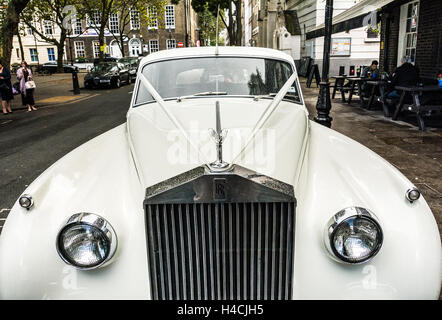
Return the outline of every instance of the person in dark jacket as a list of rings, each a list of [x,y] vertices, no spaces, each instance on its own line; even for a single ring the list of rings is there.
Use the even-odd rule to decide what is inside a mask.
[[[11,100],[13,100],[13,96],[10,71],[6,68],[1,60],[0,61],[0,93],[2,101],[2,107],[4,116],[5,115],[9,113],[12,113],[11,104]]]
[[[373,60],[370,66],[364,68],[361,75],[362,78],[368,78],[371,80],[376,80],[381,77],[380,76],[380,72],[378,68],[379,63],[377,60]],[[370,94],[368,91],[369,87],[366,86],[365,82],[362,82],[361,86],[361,90],[367,98]]]
[[[406,56],[402,58],[402,65],[395,70],[392,75],[391,86],[393,89],[387,96],[389,98],[393,100],[399,100],[401,94],[396,90],[394,88],[396,86],[414,86],[418,84],[419,78],[419,72],[417,68],[412,64],[410,58]]]
[[[361,76],[362,77],[364,78],[367,77],[374,80],[379,78],[380,76],[380,72],[378,68],[378,66],[379,64],[377,60],[373,60],[370,66],[363,69]]]

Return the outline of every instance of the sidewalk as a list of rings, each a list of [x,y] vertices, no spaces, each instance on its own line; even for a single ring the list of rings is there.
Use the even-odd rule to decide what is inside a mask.
[[[332,124],[333,129],[363,144],[384,158],[396,167],[411,181],[417,186],[432,210],[438,224],[439,230],[442,237],[442,181],[441,177],[442,167],[442,117],[435,117],[433,121],[429,121],[427,130],[423,132],[418,129],[417,124],[413,124],[414,116],[405,116],[401,119],[408,121],[394,121],[389,118],[385,118],[380,108],[370,111],[360,107],[357,97],[352,104],[342,103],[340,98],[332,99],[332,107],[330,115],[333,119]],[[300,79],[305,102],[310,114],[310,120],[316,116],[316,104],[319,90],[313,82],[310,89],[305,86],[306,79]]]
[[[80,89],[80,94],[75,95],[73,92],[72,73],[58,73],[60,74],[44,75],[35,75],[34,80],[36,84],[36,88],[34,94],[35,102],[37,108],[42,107],[70,103],[87,98],[93,94],[88,90],[82,90],[84,77],[86,73],[78,73],[78,78]],[[26,110],[27,108],[21,104],[21,95],[15,95],[11,105],[13,111],[18,110]],[[16,82],[14,77],[13,79],[12,83]]]

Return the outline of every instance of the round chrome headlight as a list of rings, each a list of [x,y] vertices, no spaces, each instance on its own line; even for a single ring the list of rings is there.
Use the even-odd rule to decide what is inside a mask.
[[[377,218],[374,214],[363,208],[357,207],[351,207],[343,210],[333,216],[329,221],[326,228],[324,236],[324,242],[330,256],[334,259],[340,262],[355,264],[366,262],[377,254],[382,246],[383,238],[383,233]]]
[[[58,234],[56,242],[57,251],[61,258],[68,264],[83,270],[92,269],[100,267],[107,263],[115,253],[117,246],[117,239],[116,234],[110,223],[103,218],[95,214],[87,213],[79,213],[72,216],[63,227]]]

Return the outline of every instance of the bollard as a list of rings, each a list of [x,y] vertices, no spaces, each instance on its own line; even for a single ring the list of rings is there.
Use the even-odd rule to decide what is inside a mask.
[[[78,75],[76,70],[73,70],[72,73],[73,89],[74,94],[80,94],[80,91],[78,79]]]

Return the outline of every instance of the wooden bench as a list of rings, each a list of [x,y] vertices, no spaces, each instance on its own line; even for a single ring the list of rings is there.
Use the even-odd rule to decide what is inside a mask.
[[[424,112],[436,110],[442,110],[442,88],[438,85],[425,85],[421,86],[395,86],[395,90],[402,92],[399,102],[396,106],[394,114],[392,118],[393,120],[397,120],[399,114],[403,109],[416,113],[417,121],[420,129],[425,131],[425,124],[422,116]],[[405,102],[406,95],[411,95],[412,99],[410,104]]]

